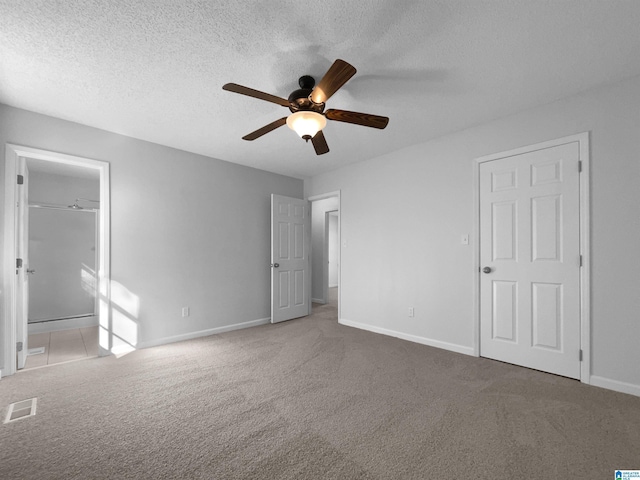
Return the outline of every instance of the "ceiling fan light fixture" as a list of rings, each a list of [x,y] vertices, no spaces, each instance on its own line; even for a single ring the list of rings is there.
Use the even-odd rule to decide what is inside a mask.
[[[247,87],[233,83],[225,84],[222,89],[228,91],[270,102],[287,108],[293,113],[278,119],[242,137],[243,140],[252,141],[286,124],[306,141],[312,140],[312,145],[317,155],[322,155],[330,152],[323,130],[328,120],[381,129],[385,128],[389,121],[388,117],[336,109],[325,110],[326,102],[334,94],[356,73],[355,67],[340,59],[336,59],[316,86],[314,78],[308,75],[300,77],[298,83],[301,88],[292,92],[287,99],[266,93]]]
[[[326,118],[321,114],[311,111],[298,111],[288,116],[286,122],[289,128],[295,131],[299,136],[307,141],[312,138],[321,130],[326,126]]]

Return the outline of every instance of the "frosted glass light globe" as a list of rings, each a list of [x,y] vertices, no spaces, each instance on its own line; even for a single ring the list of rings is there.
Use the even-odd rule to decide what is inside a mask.
[[[287,118],[286,122],[289,128],[295,131],[303,139],[308,140],[314,137],[318,131],[323,129],[326,125],[326,118],[322,115],[318,113],[310,111],[299,111],[292,114]]]

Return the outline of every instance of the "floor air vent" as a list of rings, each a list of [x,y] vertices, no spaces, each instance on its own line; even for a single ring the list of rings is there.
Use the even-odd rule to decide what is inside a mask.
[[[32,416],[36,415],[37,398],[33,398],[10,404],[8,410],[4,423],[7,423]]]
[[[28,349],[28,355],[33,355],[44,354],[45,352],[45,347],[34,347],[36,348],[32,348]]]

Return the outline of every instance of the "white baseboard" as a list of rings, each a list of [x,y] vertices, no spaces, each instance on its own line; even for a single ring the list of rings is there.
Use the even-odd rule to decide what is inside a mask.
[[[475,356],[473,347],[467,347],[459,345],[409,334],[356,322],[345,319],[338,319],[340,324],[381,334],[398,338],[409,341],[426,345],[451,351],[472,356]]]
[[[99,323],[98,315],[84,317],[67,319],[65,319],[28,324],[28,334],[46,333],[71,329],[83,328],[97,326]]]
[[[311,299],[312,303],[325,304],[326,304],[326,301],[322,299],[317,299],[313,298]]]
[[[352,321],[345,319],[339,319],[340,324],[381,334],[396,337],[405,340],[468,355],[475,356],[473,348],[413,335]],[[633,384],[619,381],[597,376],[591,376],[588,384],[607,389],[640,397],[640,385]]]
[[[266,318],[245,322],[219,327],[193,332],[141,342],[136,345],[136,349],[153,347],[197,338],[226,332],[241,329],[262,325],[270,323],[271,319],[270,317]]]
[[[331,288],[337,288],[339,286],[336,282],[336,284],[329,284],[328,287]]]
[[[590,378],[590,385],[612,390],[619,392],[624,393],[630,394],[636,396],[640,396],[640,385],[637,385],[605,378],[606,377],[594,376],[592,375]]]

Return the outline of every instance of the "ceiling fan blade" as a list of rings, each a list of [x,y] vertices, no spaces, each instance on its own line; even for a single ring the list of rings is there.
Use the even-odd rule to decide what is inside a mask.
[[[339,89],[356,73],[356,69],[351,65],[343,60],[337,59],[332,65],[311,93],[310,97],[313,102],[319,104],[324,103]]]
[[[226,83],[222,88],[227,91],[241,94],[255,98],[271,102],[283,106],[288,107],[290,103],[286,99],[256,90],[233,83]]]
[[[329,148],[323,133],[321,129],[312,139],[312,143],[314,147],[315,151],[317,155],[321,155],[329,152]]]
[[[284,117],[271,123],[243,137],[241,137],[245,140],[252,141],[277,128],[286,124],[287,117]]]
[[[334,109],[330,109],[325,112],[325,116],[327,119],[354,124],[381,129],[384,129],[387,125],[389,121],[388,117],[379,116],[370,114]]]

